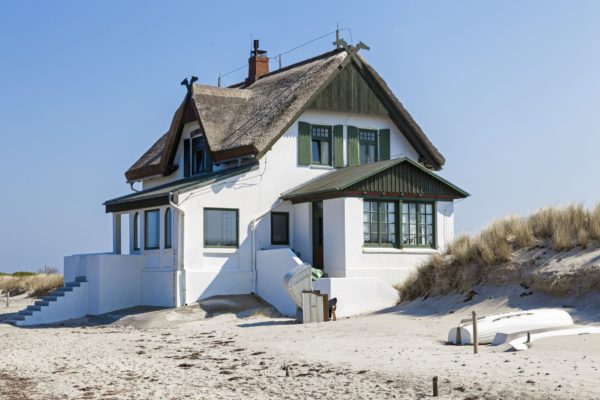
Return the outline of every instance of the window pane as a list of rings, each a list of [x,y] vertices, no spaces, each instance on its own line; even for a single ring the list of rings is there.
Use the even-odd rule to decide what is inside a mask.
[[[140,232],[140,226],[139,228],[140,223],[139,214],[136,212],[134,216],[133,229],[134,233],[133,234],[133,244],[134,250],[139,250],[140,246],[139,238]]]
[[[321,141],[321,163],[329,165],[330,164],[329,151],[329,146],[331,144],[327,141]]]
[[[272,229],[271,236],[272,244],[289,244],[288,235],[289,230],[288,223],[289,219],[287,213],[271,213],[272,223]]]
[[[321,149],[320,148],[319,141],[313,141],[312,144],[312,157],[313,163],[320,163],[321,161],[321,157],[320,153]]]
[[[426,213],[428,214],[432,214],[432,206],[431,204],[427,204],[426,207]]]
[[[166,211],[165,216],[165,248],[171,248],[172,246],[172,212],[170,208],[169,207]]]
[[[159,248],[159,219],[160,217],[159,210],[151,210],[145,212],[145,249],[155,249]]]
[[[372,162],[376,161],[375,152],[375,145],[371,145],[369,146],[368,147],[368,162]]]
[[[360,144],[359,149],[359,161],[360,165],[363,165],[367,163],[367,146],[364,144]]]
[[[221,210],[205,209],[204,213],[205,235],[205,245],[210,246],[237,246],[237,210]]]

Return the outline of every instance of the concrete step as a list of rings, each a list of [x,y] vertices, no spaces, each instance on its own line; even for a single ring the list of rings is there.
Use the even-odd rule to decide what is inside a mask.
[[[11,317],[12,320],[17,321],[23,321],[25,320],[25,316],[21,315],[15,315]]]
[[[75,282],[79,282],[79,283],[83,282],[87,282],[87,280],[85,276],[80,276],[75,278]]]
[[[17,323],[16,320],[10,319],[5,319],[7,320],[3,320],[2,323],[7,323],[13,325],[15,325],[16,327]]]
[[[27,310],[34,311],[40,311],[42,307],[38,305],[29,305],[27,308]]]
[[[67,287],[80,287],[80,282],[69,282],[64,285]]]
[[[28,316],[33,314],[33,311],[29,310],[25,309],[27,310],[23,310],[19,311],[19,315]]]
[[[59,290],[57,290],[53,292],[49,295],[51,296],[56,297],[64,297],[65,294],[66,293]]]
[[[39,300],[35,301],[34,305],[37,306],[46,306],[50,303],[47,301],[42,300]]]
[[[57,288],[57,292],[69,292],[73,291],[73,287],[63,286],[65,287],[62,287],[58,289]]]
[[[57,296],[53,295],[48,295],[50,296],[46,296],[42,297],[42,300],[48,302],[53,301],[57,301]]]

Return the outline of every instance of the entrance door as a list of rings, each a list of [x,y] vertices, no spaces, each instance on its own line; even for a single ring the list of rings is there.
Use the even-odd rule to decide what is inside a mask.
[[[323,205],[322,201],[312,202],[312,225],[313,247],[313,267],[323,269]]]

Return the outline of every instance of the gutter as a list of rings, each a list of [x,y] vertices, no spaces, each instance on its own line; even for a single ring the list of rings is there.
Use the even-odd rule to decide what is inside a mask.
[[[180,270],[182,273],[182,279],[181,292],[184,304],[186,304],[186,284],[184,262],[184,228],[185,212],[178,205],[173,202],[173,192],[169,192],[168,198],[170,206],[175,209],[178,217],[177,220],[177,237],[176,246],[174,246],[173,263],[173,298],[175,307],[179,306],[178,301],[179,287],[177,274]]]

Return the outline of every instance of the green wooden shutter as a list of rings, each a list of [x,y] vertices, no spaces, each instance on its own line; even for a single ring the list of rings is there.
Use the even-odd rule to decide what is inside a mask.
[[[310,124],[303,122],[299,122],[298,125],[298,165],[311,165],[311,131]]]
[[[184,164],[183,162],[184,168],[184,177],[186,177],[190,176],[190,157],[191,153],[190,144],[190,139],[185,139],[184,142],[184,147],[183,154]]]
[[[333,138],[334,164],[333,162],[334,167],[339,168],[344,167],[343,148],[343,125],[337,125],[333,127]]]
[[[390,129],[380,129],[379,132],[379,160],[390,160]]]
[[[348,147],[347,151],[348,157],[348,166],[355,166],[359,164],[359,141],[358,128],[353,126],[347,126],[348,138]]]

